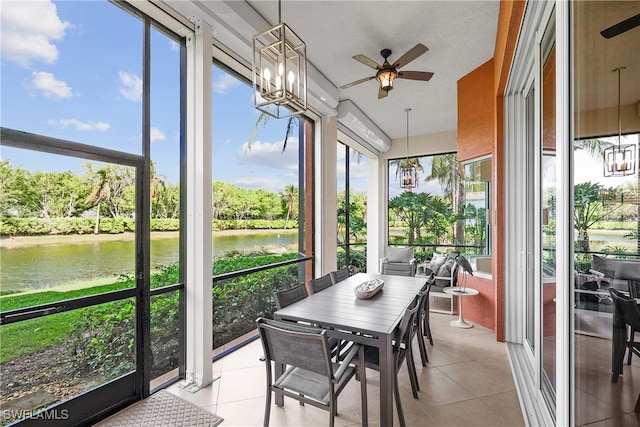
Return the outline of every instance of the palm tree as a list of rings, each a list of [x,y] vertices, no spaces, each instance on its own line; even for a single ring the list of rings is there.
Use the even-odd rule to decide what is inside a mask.
[[[464,181],[461,177],[456,154],[447,154],[433,157],[431,174],[425,180],[437,179],[440,185],[445,188],[445,193],[451,196],[452,211],[458,218],[464,214],[465,197],[464,186]],[[456,223],[456,229],[454,239],[460,242],[464,241],[464,222],[459,220]]]
[[[298,189],[293,185],[287,185],[284,190],[282,196],[287,206],[287,215],[284,228],[286,229],[290,218],[295,209],[298,196]]]
[[[96,213],[96,218],[94,234],[98,234],[99,230],[99,226],[101,203],[106,200],[109,200],[111,196],[111,191],[106,168],[101,168],[94,172],[89,170],[93,184],[91,191],[85,202],[93,206],[97,206]]]
[[[271,116],[264,112],[262,112],[253,127],[249,137],[247,141],[247,145],[246,150],[249,151],[260,129],[265,126],[268,121],[272,116]],[[282,150],[284,152],[286,148],[288,140],[292,134],[294,127],[298,124],[297,116],[289,116]]]

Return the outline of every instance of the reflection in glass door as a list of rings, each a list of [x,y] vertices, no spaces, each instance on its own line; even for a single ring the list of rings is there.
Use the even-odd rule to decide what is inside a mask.
[[[554,26],[546,31],[540,46],[541,64],[541,136],[540,141],[541,145],[537,151],[540,157],[540,172],[539,215],[539,222],[538,226],[541,234],[541,250],[538,254],[541,268],[540,274],[541,282],[541,331],[542,335],[541,346],[542,365],[541,380],[541,390],[548,406],[552,411],[555,406],[556,377],[556,236],[556,158],[555,83],[556,68],[555,63],[555,35]]]

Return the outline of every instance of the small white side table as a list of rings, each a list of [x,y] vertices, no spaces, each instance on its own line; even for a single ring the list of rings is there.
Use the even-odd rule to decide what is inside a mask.
[[[475,289],[470,288],[452,287],[446,287],[442,289],[445,293],[460,297],[478,295],[479,291]],[[458,300],[458,319],[450,322],[450,325],[461,328],[472,328],[473,324],[466,322],[463,317],[462,301]]]

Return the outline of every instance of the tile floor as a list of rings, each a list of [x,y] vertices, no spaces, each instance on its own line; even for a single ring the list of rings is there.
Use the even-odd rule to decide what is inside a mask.
[[[435,346],[427,346],[430,363],[424,369],[418,362],[418,373],[421,389],[418,399],[413,399],[405,365],[401,369],[400,384],[405,418],[408,426],[503,426],[516,427],[525,425],[513,380],[505,344],[496,342],[494,332],[478,325],[470,329],[454,328],[448,324],[455,316],[431,313],[431,326]],[[223,426],[261,426],[263,421],[265,397],[265,364],[259,360],[262,350],[260,341],[256,340],[213,364],[214,376],[220,377],[209,386],[193,394],[174,385],[167,390],[224,418]],[[296,401],[285,399],[285,407],[271,407],[270,426],[328,426],[328,412],[308,405],[300,406]],[[361,424],[360,394],[359,383],[352,381],[339,397],[336,426],[356,426]],[[369,371],[367,375],[368,412],[369,426],[379,426],[378,387],[378,372]],[[414,345],[415,357],[419,362],[419,352]],[[396,415],[394,424],[398,425]]]

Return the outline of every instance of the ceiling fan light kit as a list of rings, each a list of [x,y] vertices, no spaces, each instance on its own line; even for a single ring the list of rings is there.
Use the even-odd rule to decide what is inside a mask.
[[[255,108],[275,118],[282,118],[303,113],[307,110],[307,70],[306,45],[299,36],[284,23],[281,22],[275,26],[253,37],[253,62],[252,66],[254,101]],[[280,20],[280,1],[279,4],[279,22]]]
[[[383,64],[378,64],[377,62],[362,54],[356,55],[352,58],[378,71],[372,76],[363,78],[344,85],[339,88],[345,89],[370,80],[375,79],[379,82],[378,99],[386,97],[393,88],[394,82],[398,78],[414,80],[429,81],[434,74],[430,72],[414,71],[399,71],[399,69],[428,51],[428,48],[422,44],[418,44],[405,53],[392,64],[387,61],[392,52],[388,49],[383,49],[380,53],[384,60]]]
[[[627,67],[620,67],[613,70],[618,76],[618,100],[617,104],[618,112],[618,139],[617,143],[604,149],[604,177],[616,176],[617,177],[635,174],[636,170],[636,148],[635,144],[621,144],[621,103],[620,99],[621,73]]]

